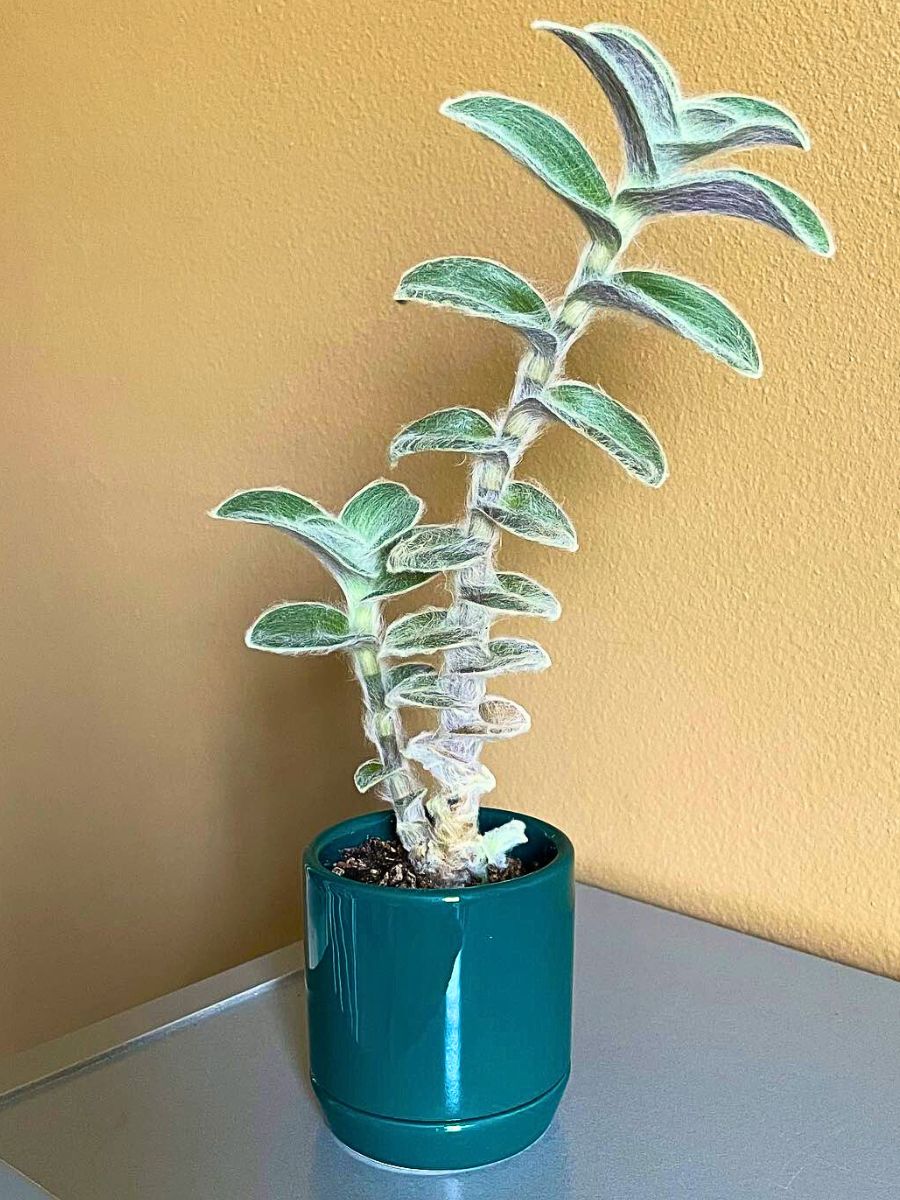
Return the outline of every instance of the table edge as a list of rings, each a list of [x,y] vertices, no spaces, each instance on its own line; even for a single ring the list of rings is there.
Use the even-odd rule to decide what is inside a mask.
[[[0,1060],[0,1107],[13,1102],[26,1092],[132,1048],[138,1044],[201,1020],[268,990],[290,977],[302,973],[304,965],[302,940],[269,953],[90,1025]]]

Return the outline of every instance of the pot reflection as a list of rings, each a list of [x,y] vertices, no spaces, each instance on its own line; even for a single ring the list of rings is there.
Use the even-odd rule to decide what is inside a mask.
[[[537,1143],[511,1158],[488,1166],[450,1173],[418,1172],[375,1163],[348,1149],[323,1127],[317,1136],[304,1193],[311,1200],[335,1200],[335,1196],[361,1196],[368,1200],[494,1200],[514,1196],[518,1200],[571,1200],[576,1196],[564,1120],[558,1120]]]

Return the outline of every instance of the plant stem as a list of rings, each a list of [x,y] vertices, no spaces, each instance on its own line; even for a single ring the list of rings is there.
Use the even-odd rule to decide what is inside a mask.
[[[398,712],[387,704],[384,675],[377,649],[381,639],[381,623],[379,606],[371,603],[350,604],[348,614],[351,628],[356,632],[368,634],[376,638],[376,647],[364,646],[351,652],[354,670],[361,687],[365,710],[364,727],[367,736],[376,748],[385,776],[381,789],[383,798],[395,811],[397,833],[413,865],[423,861],[433,830],[423,807],[423,792],[402,754],[404,739]]]
[[[459,704],[441,713],[441,726],[448,751],[462,762],[475,766],[480,758],[483,741],[457,732],[478,723],[487,685],[481,675],[459,672],[483,662],[495,613],[466,599],[468,593],[491,583],[496,573],[495,562],[501,532],[478,508],[486,501],[496,501],[528,445],[537,437],[546,421],[522,407],[525,401],[536,399],[561,374],[568,350],[587,325],[592,309],[583,301],[569,298],[583,279],[609,271],[616,256],[597,243],[586,249],[555,313],[556,351],[548,356],[531,349],[521,358],[508,404],[496,414],[497,427],[514,443],[511,453],[477,459],[471,471],[467,505],[467,530],[488,545],[483,556],[454,575],[452,612],[454,619],[473,634],[477,644],[447,651],[441,673]],[[437,840],[445,845],[455,841],[477,846],[479,802],[487,787],[482,782],[467,789],[460,786],[454,795],[439,796],[428,804]]]

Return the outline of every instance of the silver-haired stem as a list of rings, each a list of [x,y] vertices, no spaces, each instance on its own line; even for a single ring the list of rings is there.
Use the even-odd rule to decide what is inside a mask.
[[[466,526],[469,533],[487,544],[483,556],[454,574],[452,617],[471,634],[474,644],[446,651],[441,676],[459,703],[451,709],[443,710],[440,719],[448,750],[464,764],[477,765],[485,743],[476,736],[462,732],[478,726],[487,689],[484,677],[471,672],[484,660],[495,614],[466,598],[492,582],[496,575],[496,557],[501,532],[481,510],[482,503],[495,501],[513,476],[516,465],[529,444],[537,437],[546,421],[537,404],[529,406],[526,401],[538,401],[543,391],[561,375],[569,348],[589,324],[591,305],[570,295],[587,278],[608,272],[616,256],[603,246],[593,243],[583,254],[555,314],[556,351],[548,356],[530,348],[520,361],[508,404],[496,416],[497,427],[510,442],[509,453],[476,459],[470,474]],[[441,793],[428,805],[437,843],[465,847],[473,877],[484,878],[487,858],[480,850],[479,815],[480,800],[488,789],[482,780],[470,787],[458,787],[453,794]]]
[[[365,711],[364,730],[377,751],[384,775],[380,790],[381,798],[391,806],[395,813],[397,834],[414,867],[420,866],[428,856],[428,845],[434,835],[424,807],[425,792],[402,753],[405,740],[398,712],[387,703],[383,667],[376,651],[381,633],[380,615],[376,605],[362,604],[350,608],[349,617],[353,631],[373,636],[377,644],[364,646],[351,652],[354,670],[361,687]]]

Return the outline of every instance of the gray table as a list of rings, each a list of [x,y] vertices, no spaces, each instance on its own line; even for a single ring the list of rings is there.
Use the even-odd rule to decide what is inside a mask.
[[[538,1144],[512,1160],[479,1171],[431,1176],[392,1172],[356,1159],[338,1145],[321,1123],[306,1080],[300,950],[294,946],[10,1060],[0,1070],[0,1156],[60,1200],[504,1200],[898,1200],[900,1185],[900,984],[590,888],[579,887],[574,1065],[571,1082],[554,1125]],[[1,1200],[46,1195],[20,1177],[0,1175]]]

